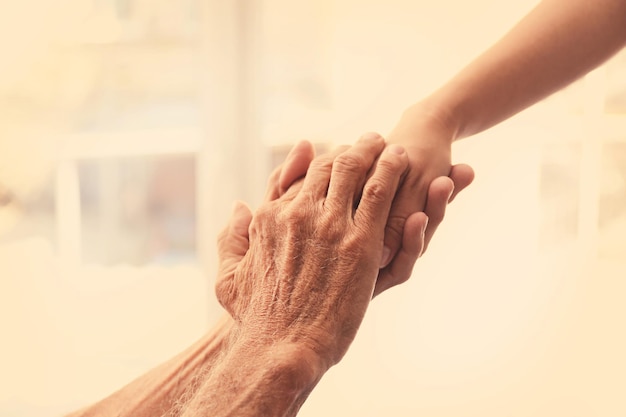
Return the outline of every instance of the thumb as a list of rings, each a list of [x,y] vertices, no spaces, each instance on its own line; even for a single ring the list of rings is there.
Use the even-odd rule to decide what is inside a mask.
[[[218,237],[218,245],[217,243],[219,265],[218,270],[218,280],[226,279],[234,273],[236,266],[245,255],[249,247],[249,237],[248,228],[252,219],[252,213],[246,204],[240,201],[236,201],[233,206],[232,213],[227,226],[222,231]]]
[[[252,218],[252,213],[245,203],[236,200],[233,206],[232,213],[227,226],[222,231],[218,237],[218,272],[215,285],[215,292],[218,300],[233,317],[235,317],[235,308],[237,296],[235,282],[235,272],[239,263],[248,251],[249,245],[249,238],[248,227]]]

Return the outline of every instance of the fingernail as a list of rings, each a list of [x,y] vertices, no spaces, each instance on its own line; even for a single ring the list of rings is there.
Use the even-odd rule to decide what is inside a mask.
[[[381,260],[380,267],[380,268],[384,268],[390,261],[391,254],[391,250],[389,247],[385,246],[384,246]]]
[[[388,153],[389,152],[397,155],[401,155],[404,153],[404,149],[402,146],[395,144],[391,145],[387,148]]]

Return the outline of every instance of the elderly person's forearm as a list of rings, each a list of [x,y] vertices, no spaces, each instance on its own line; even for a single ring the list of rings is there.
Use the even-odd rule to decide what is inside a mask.
[[[224,355],[230,343],[233,320],[225,315],[209,333],[183,352],[166,362],[153,369],[106,398],[90,406],[71,414],[66,417],[105,417],[109,416],[124,417],[157,417],[176,416],[180,415],[182,405],[194,396],[209,372]]]

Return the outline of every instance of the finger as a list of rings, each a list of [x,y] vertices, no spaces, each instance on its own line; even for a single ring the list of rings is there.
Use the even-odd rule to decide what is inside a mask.
[[[473,170],[469,165],[463,164],[457,164],[459,165],[454,165],[451,169],[449,176],[454,183],[454,190],[448,202],[452,202],[457,195],[468,186],[472,183],[475,177],[475,174]]]
[[[391,260],[400,243],[404,228],[405,216],[412,211],[423,210],[428,214],[426,207],[422,207],[418,205],[410,187],[405,185],[398,193],[385,230],[385,253],[389,255],[384,259],[380,267],[385,267]],[[448,175],[454,184],[452,194],[449,198],[448,203],[452,201],[461,191],[471,184],[474,178],[474,171],[469,165],[463,164],[453,165]],[[427,231],[426,245],[427,247],[436,228],[440,222],[434,221],[431,217],[429,224],[430,232]],[[431,207],[431,214],[435,208]],[[433,217],[437,217],[436,212]]]
[[[437,178],[430,184],[428,194],[426,207],[424,211],[430,220],[425,235],[425,241],[424,252],[426,251],[432,238],[445,216],[447,206],[454,198],[461,191],[472,183],[474,176],[474,170],[468,165],[460,164],[452,167],[449,177],[441,177]]]
[[[410,278],[416,261],[420,257],[423,252],[425,239],[425,230],[429,222],[428,216],[421,212],[417,212],[412,214],[407,218],[403,232],[401,247],[391,263],[381,271],[374,290],[373,297],[390,288],[406,281]]]
[[[218,238],[218,273],[215,285],[215,292],[219,301],[234,318],[236,312],[232,310],[234,301],[237,297],[237,287],[234,282],[235,273],[237,266],[247,252],[249,247],[249,239],[248,228],[252,218],[252,214],[249,208],[243,202],[236,202],[233,208],[233,212],[227,226],[220,234]]]
[[[361,199],[355,214],[354,220],[357,225],[365,225],[371,229],[371,226],[382,225],[381,232],[384,233],[384,226],[387,220],[391,206],[394,197],[401,177],[408,166],[408,157],[403,147],[398,145],[391,145],[381,154],[376,165],[375,171],[365,185]]]
[[[428,216],[429,220],[425,233],[425,242],[424,251],[427,249],[431,239],[444,218],[448,202],[454,190],[454,183],[449,177],[439,177],[432,181],[429,187],[426,205],[424,212]]]
[[[411,187],[405,181],[402,187],[398,192],[395,198],[395,201],[386,223],[384,242],[384,251],[385,255],[381,261],[381,268],[386,267],[393,258],[401,245],[405,222],[410,214],[424,210],[423,204],[418,201],[426,198],[426,195],[422,196],[414,191],[415,186]]]
[[[284,162],[275,169],[274,169],[269,178],[265,198],[266,201],[272,201],[282,196],[289,187],[297,180],[305,175],[310,164],[314,157],[315,152],[312,144],[307,141],[301,141],[294,146],[288,154]]]
[[[370,132],[365,134],[348,150],[339,155],[333,162],[329,186],[326,201],[338,207],[349,207],[352,211],[356,197],[360,195],[368,172],[373,168],[373,165],[385,146],[384,139],[377,133]]]
[[[302,193],[312,195],[318,198],[325,197],[327,192],[333,163],[336,157],[350,148],[349,146],[339,146],[330,152],[317,157],[311,162],[301,190]]]
[[[234,267],[245,255],[249,247],[249,226],[252,219],[252,213],[245,203],[238,201],[234,203],[232,214],[228,224],[218,237],[217,250],[218,248],[219,276],[227,274],[234,271]]]
[[[281,195],[297,180],[305,176],[309,167],[315,156],[315,151],[313,145],[307,141],[301,141],[291,150],[284,163],[278,182],[279,194]]]
[[[426,251],[437,229],[445,217],[447,206],[455,197],[461,191],[471,184],[474,178],[474,170],[468,165],[460,164],[453,166],[450,173],[450,177],[441,177],[437,178],[430,184],[428,194],[426,207],[424,211],[430,220],[425,235],[425,241],[424,252]]]
[[[284,162],[283,162],[273,170],[268,179],[266,188],[265,201],[267,202],[272,201],[280,197],[279,183],[279,179],[284,165]]]

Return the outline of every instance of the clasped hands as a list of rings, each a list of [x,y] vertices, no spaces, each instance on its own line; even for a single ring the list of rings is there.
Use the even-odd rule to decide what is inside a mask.
[[[314,368],[322,373],[341,359],[354,338],[371,299],[388,288],[405,281],[410,277],[414,265],[442,219],[449,200],[471,182],[474,175],[468,166],[452,167],[451,177],[439,177],[432,181],[428,189],[424,212],[415,212],[402,219],[402,233],[396,245],[399,249],[390,262],[385,262],[385,233],[394,199],[409,171],[409,156],[401,145],[387,145],[380,135],[369,133],[364,135],[351,147],[344,146],[315,158],[312,146],[307,142],[302,142],[292,149],[285,162],[271,174],[264,202],[253,215],[245,204],[237,202],[228,225],[219,236],[218,243],[220,266],[216,287],[217,298],[234,320],[237,336],[241,340],[254,342],[255,346],[296,348],[300,356],[307,357]]]

